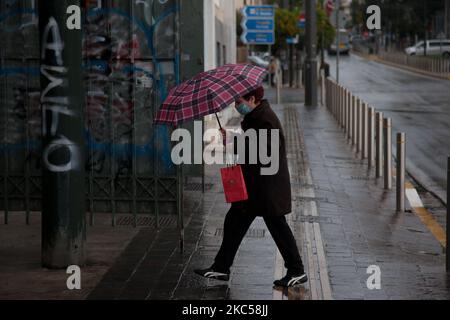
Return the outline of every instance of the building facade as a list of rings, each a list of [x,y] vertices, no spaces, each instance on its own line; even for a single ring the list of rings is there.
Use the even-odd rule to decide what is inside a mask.
[[[203,0],[204,12],[204,52],[205,70],[213,69],[219,66],[231,63],[236,63],[237,46],[236,25],[236,6],[234,1],[226,0]],[[222,125],[225,125],[235,114],[234,108],[227,108],[218,115]],[[219,128],[215,115],[214,114],[205,118],[207,128]]]

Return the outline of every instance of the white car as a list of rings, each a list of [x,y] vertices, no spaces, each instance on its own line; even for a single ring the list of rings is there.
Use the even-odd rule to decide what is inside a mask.
[[[447,39],[443,40],[428,40],[426,50],[427,55],[440,55],[447,58],[450,58],[450,40]],[[410,56],[417,55],[417,56],[425,54],[425,41],[421,41],[413,46],[405,49],[405,53]]]

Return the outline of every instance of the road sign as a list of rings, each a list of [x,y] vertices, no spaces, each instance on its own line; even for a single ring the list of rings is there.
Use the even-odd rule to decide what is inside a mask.
[[[245,6],[242,12],[244,17],[249,18],[265,18],[274,19],[275,15],[275,10],[274,6]]]
[[[242,42],[245,43],[250,44],[254,44],[273,45],[275,42],[275,36],[273,32],[244,32],[244,33],[241,37]]]
[[[243,43],[251,45],[271,45],[275,43],[275,36],[274,32],[275,28],[275,10],[274,6],[245,6],[242,10],[243,20],[241,24],[243,31],[241,38]]]
[[[304,29],[306,25],[306,22],[305,13],[301,13],[299,17],[298,23],[298,27],[301,29]]]
[[[273,31],[274,29],[274,20],[268,19],[252,19],[248,20],[244,20],[244,22],[242,26],[244,29],[255,31]]]
[[[327,0],[325,6],[326,12],[328,16],[332,16],[331,15],[334,10],[334,1],[332,0]]]
[[[287,44],[298,44],[299,40],[299,37],[297,36],[295,37],[290,37],[286,39]]]

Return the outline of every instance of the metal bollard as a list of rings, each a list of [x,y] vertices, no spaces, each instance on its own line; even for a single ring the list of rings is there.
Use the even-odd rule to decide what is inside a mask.
[[[337,118],[338,111],[339,105],[339,85],[337,84],[335,84],[335,98],[336,104],[335,102],[335,107],[334,114],[336,120]]]
[[[373,107],[369,107],[368,122],[368,165],[369,169],[374,167],[375,158],[374,156],[375,154],[374,150],[375,144],[374,145],[375,138],[375,110]]]
[[[349,139],[351,129],[350,114],[350,101],[351,97],[350,95],[350,91],[347,91],[346,94],[346,138]]]
[[[331,87],[332,103],[331,109],[331,113],[333,116],[334,118],[334,113],[335,109],[336,101],[335,89],[336,85],[334,82],[332,82]]]
[[[325,80],[326,82],[325,75],[325,71],[326,70],[322,69],[321,74],[321,105],[324,106],[325,102]]]
[[[347,89],[344,89],[342,100],[343,101],[342,106],[342,128],[344,131],[345,133],[347,130],[347,123],[345,120],[347,116]]]
[[[340,118],[341,109],[342,101],[341,102],[342,94],[342,88],[339,84],[338,87],[338,98],[337,113],[337,117],[336,117],[338,125],[340,126],[341,125]]]
[[[396,178],[397,176],[396,183],[396,188],[397,194],[396,198],[397,208],[397,212],[405,212],[405,165],[406,143],[406,137],[405,133],[397,133],[397,159]]]
[[[281,92],[281,86],[282,78],[281,69],[279,68],[277,69],[276,84],[276,100],[278,105],[281,104],[281,95],[280,90]]]
[[[357,153],[360,153],[362,149],[362,110],[361,101],[358,97],[357,100]]]
[[[352,106],[351,102],[352,96],[350,92],[348,92],[347,101],[348,119],[348,127],[347,136],[348,140],[352,141]]]
[[[447,206],[446,227],[446,271],[449,272],[450,270],[450,250],[449,246],[450,232],[450,203],[449,205],[450,198],[450,156],[448,156],[448,160],[447,181]]]
[[[384,161],[384,187],[387,191],[392,189],[392,120],[389,118],[384,119],[384,120],[384,135],[383,133],[384,141],[384,156],[385,154]]]
[[[344,87],[342,101],[343,101],[342,108],[342,126],[344,133],[346,130],[346,97],[347,89],[345,88]]]
[[[333,114],[336,120],[337,113],[338,103],[339,105],[338,96],[338,85],[336,84],[334,84],[334,100],[335,102],[334,107]]]
[[[376,115],[376,178],[381,178],[383,175],[383,121],[383,113],[381,112],[377,112]]]
[[[357,141],[356,137],[357,133],[357,113],[356,100],[355,96],[352,95],[352,112],[353,116],[352,133],[352,145],[356,147]]]
[[[368,144],[368,108],[366,103],[363,103],[361,108],[362,112],[362,144],[361,159],[363,159],[363,160],[367,158]]]
[[[330,111],[332,115],[334,103],[334,84],[332,80],[330,80]]]
[[[340,100],[340,121],[339,119],[341,130],[343,127],[343,119],[344,103],[344,93],[345,89],[346,88],[342,87],[341,88],[340,95],[341,93]]]
[[[328,82],[327,95],[328,95],[327,99],[328,97],[328,108],[331,113],[332,99],[332,83],[330,79]]]
[[[344,93],[343,95],[344,89],[341,85],[340,90],[340,97],[339,114],[339,125],[342,130],[343,121],[342,123],[343,107],[343,99]]]

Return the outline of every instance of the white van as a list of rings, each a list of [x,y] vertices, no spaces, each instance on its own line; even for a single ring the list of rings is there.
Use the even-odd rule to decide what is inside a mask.
[[[450,40],[446,39],[442,40],[436,39],[438,40],[428,40],[426,50],[427,55],[439,55],[450,59]],[[425,41],[421,41],[413,46],[405,49],[406,54],[411,56],[415,55],[419,56],[425,54]]]

